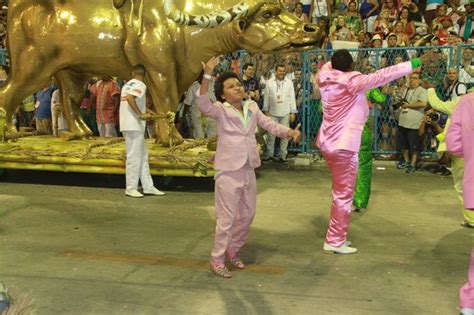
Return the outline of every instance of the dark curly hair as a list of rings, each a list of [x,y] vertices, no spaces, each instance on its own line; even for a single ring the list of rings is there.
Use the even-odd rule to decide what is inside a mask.
[[[215,94],[216,98],[219,102],[224,102],[225,100],[221,97],[223,96],[224,84],[225,81],[231,78],[236,78],[243,85],[241,78],[235,73],[233,72],[224,72],[219,76],[215,82],[214,87]]]
[[[352,70],[353,59],[351,54],[350,54],[348,50],[344,49],[340,49],[335,52],[334,53],[331,58],[331,64],[333,69],[339,70],[343,72],[347,72]]]

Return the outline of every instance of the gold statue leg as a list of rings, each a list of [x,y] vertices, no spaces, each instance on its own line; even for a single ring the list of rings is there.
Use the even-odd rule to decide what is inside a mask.
[[[68,70],[62,70],[55,74],[55,78],[62,93],[61,98],[61,104],[64,115],[68,123],[69,131],[77,137],[74,138],[92,137],[92,132],[85,123],[80,115],[80,106],[84,93],[83,89],[89,77],[89,75]]]

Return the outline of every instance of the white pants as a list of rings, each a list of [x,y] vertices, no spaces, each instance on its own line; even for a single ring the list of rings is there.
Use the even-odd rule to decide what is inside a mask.
[[[117,137],[117,133],[115,127],[115,123],[97,123],[98,128],[100,137]]]
[[[195,139],[211,138],[217,136],[217,126],[216,122],[213,118],[207,117],[202,115],[197,106],[191,106],[191,115],[194,132],[193,134]],[[204,130],[203,124],[205,124],[205,128]]]
[[[140,179],[143,189],[144,190],[149,190],[154,186],[153,183],[149,168],[148,155],[144,137],[144,132],[136,131],[123,131],[122,133],[125,139],[126,149],[126,190],[128,191],[137,190],[139,181]]]
[[[267,153],[270,158],[274,156],[274,152],[275,136],[269,133],[267,133]],[[289,127],[290,121],[290,114],[285,115],[287,116],[279,117],[275,116],[271,116],[272,120],[276,122],[285,126]],[[286,159],[287,154],[288,140],[286,139],[281,139],[280,137],[280,157],[284,159]]]

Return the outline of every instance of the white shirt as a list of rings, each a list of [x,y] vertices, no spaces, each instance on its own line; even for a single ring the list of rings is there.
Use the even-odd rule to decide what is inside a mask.
[[[128,95],[134,95],[138,107],[142,113],[146,113],[146,85],[141,81],[133,79],[126,83],[123,87],[121,92],[120,113],[120,131],[139,131],[144,132],[145,130],[146,122],[140,119],[134,112],[126,99]]]
[[[326,0],[314,0],[313,5],[313,12],[312,16],[315,17],[328,16],[328,9]]]
[[[279,117],[283,117],[291,113],[297,113],[296,104],[295,94],[293,82],[287,78],[283,80],[278,80],[274,78],[267,81],[265,88],[264,99],[263,112],[269,112],[273,116]]]

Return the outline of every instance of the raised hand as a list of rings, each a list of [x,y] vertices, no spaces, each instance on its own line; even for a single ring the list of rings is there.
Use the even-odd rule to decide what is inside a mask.
[[[207,63],[201,62],[201,63],[203,67],[204,73],[207,74],[211,75],[213,72],[215,68],[220,62],[220,61],[219,57],[213,57],[206,62]]]

